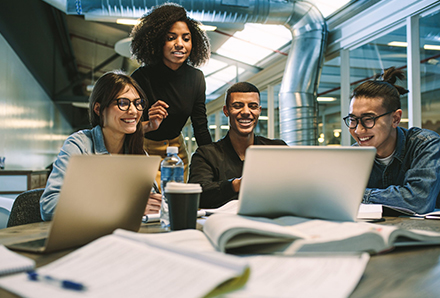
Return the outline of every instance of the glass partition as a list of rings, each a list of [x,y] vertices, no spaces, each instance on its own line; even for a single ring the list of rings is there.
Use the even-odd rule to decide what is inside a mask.
[[[281,85],[281,83],[277,83],[279,84],[274,85],[273,91],[274,93],[274,97],[273,95],[274,101],[274,137],[275,139],[279,139],[280,137],[280,130],[279,111],[279,96]]]
[[[254,133],[257,135],[267,137],[268,129],[267,131],[268,125],[268,121],[267,104],[267,100],[268,96],[267,89],[266,90],[260,91],[260,104],[262,108],[262,110],[260,114],[258,123],[256,127],[255,128]]]
[[[421,75],[421,94],[422,116],[422,127],[435,131],[440,133],[440,81],[440,12],[438,11],[419,19],[420,33],[420,53],[421,63],[420,67]]]
[[[318,117],[317,121],[318,125],[318,143],[320,146],[333,145],[339,145],[341,141],[340,138],[341,129],[340,92],[340,57],[338,57],[325,62],[322,70],[318,92]]]
[[[350,73],[351,91],[363,82],[372,79],[377,74],[381,74],[382,70],[393,66],[404,71],[406,77],[407,63],[407,47],[406,26],[403,26],[391,32],[379,37],[368,43],[354,50],[350,51]],[[408,128],[408,96],[405,95],[401,97],[401,106],[403,111],[402,120],[400,126]],[[407,80],[405,79],[402,81],[398,81],[395,83],[407,89]],[[345,115],[348,111],[344,111]]]

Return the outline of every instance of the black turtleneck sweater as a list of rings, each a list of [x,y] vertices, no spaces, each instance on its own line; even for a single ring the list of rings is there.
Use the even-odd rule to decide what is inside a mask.
[[[205,92],[206,89],[204,76],[201,71],[185,63],[178,69],[174,71],[167,67],[162,62],[156,65],[140,67],[131,75],[137,82],[147,95],[149,106],[153,105],[156,101],[161,100],[165,102],[169,105],[168,112],[168,116],[161,124],[157,130],[145,134],[146,138],[157,141],[176,138],[180,133],[188,118],[190,116],[196,140],[199,146],[212,143],[211,137],[207,126],[207,122],[205,102],[206,97]],[[143,120],[148,120],[148,110],[144,110]]]

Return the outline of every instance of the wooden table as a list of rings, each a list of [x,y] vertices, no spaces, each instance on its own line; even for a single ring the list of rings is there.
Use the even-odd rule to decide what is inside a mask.
[[[0,244],[5,245],[20,242],[34,240],[46,237],[50,226],[50,222],[39,222],[30,224],[12,227],[4,229],[0,229]],[[39,267],[49,263],[71,252],[76,249],[63,250],[63,251],[46,254],[31,253],[23,252],[19,253],[26,256],[36,261],[36,266]],[[143,223],[139,231],[141,233],[156,233],[167,232],[159,226],[161,224],[145,224]]]
[[[359,284],[350,297],[356,298],[361,297],[367,297],[371,298],[376,297],[422,297],[426,298],[431,297],[440,297],[440,246],[420,246],[416,247],[400,247],[390,252],[373,256],[370,259],[363,276]],[[382,224],[397,226],[401,228],[426,230],[440,232],[440,220],[429,220],[415,219],[400,217],[386,217]]]
[[[363,297],[440,297],[440,246],[421,246],[413,247],[397,248],[390,252],[377,255],[371,257],[363,276],[359,284],[350,297],[356,298]],[[39,238],[47,233],[49,223],[35,223],[27,225],[18,226],[0,230],[0,244],[7,244],[26,239],[30,240]],[[387,217],[379,224],[392,225],[404,228],[415,228],[440,232],[440,221],[434,220],[425,220],[395,217]],[[74,249],[48,254],[39,254],[24,253],[22,254],[36,260],[37,267],[47,264],[67,254]],[[142,224],[140,233],[155,233],[164,231],[159,224]],[[0,298],[19,297],[0,288]]]

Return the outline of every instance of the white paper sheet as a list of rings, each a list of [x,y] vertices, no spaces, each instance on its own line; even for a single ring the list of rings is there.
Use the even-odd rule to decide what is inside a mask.
[[[169,252],[117,236],[113,235],[103,237],[84,247],[52,263],[37,270],[38,273],[81,283],[87,287],[86,291],[75,291],[61,288],[55,285],[29,280],[26,274],[20,274],[8,277],[0,278],[0,286],[21,296],[34,298],[62,297],[91,297],[95,298],[128,297],[202,297],[219,284],[231,277],[236,276],[237,272],[228,268],[209,265],[201,260],[192,258],[184,258],[180,255]]]
[[[288,257],[280,256],[253,256],[244,258],[249,262],[251,269],[251,276],[244,288],[224,296],[224,298],[246,298],[250,297],[257,298],[270,298],[275,297],[279,298],[324,297],[340,298],[349,296],[357,285],[362,276],[369,259],[369,255],[365,253],[360,255],[316,255]]]
[[[382,218],[383,209],[381,204],[360,204],[359,210],[358,212],[357,219],[378,219]]]
[[[152,214],[144,215],[142,219],[143,222],[149,222],[147,223],[154,222],[159,222],[160,220],[160,213],[154,213]],[[197,217],[201,217],[206,215],[206,212],[203,210],[199,210],[197,214]]]
[[[35,261],[31,259],[21,255],[8,249],[4,246],[0,244],[0,276],[3,275],[19,272],[33,269],[35,266]]]

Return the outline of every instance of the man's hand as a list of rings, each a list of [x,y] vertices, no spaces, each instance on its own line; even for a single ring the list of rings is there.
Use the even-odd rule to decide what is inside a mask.
[[[149,108],[148,113],[149,119],[148,121],[144,121],[142,122],[143,126],[143,132],[146,133],[152,131],[157,130],[162,122],[168,115],[168,113],[166,109],[170,106],[163,101],[159,100]]]
[[[154,193],[150,193],[150,196],[145,210],[144,215],[150,214],[159,213],[161,205],[162,195],[160,194]]]
[[[239,178],[237,178],[232,181],[232,187],[235,192],[238,193],[240,189],[241,183],[241,177]]]

